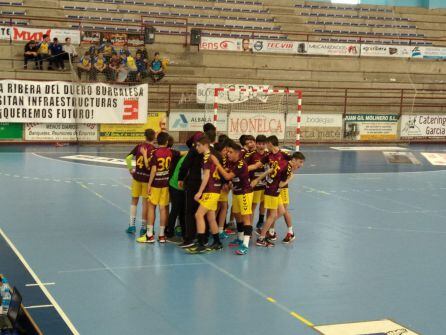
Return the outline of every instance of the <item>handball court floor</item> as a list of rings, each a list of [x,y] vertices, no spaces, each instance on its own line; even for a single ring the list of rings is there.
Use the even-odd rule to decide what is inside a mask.
[[[130,177],[123,165],[108,158],[124,158],[131,146],[14,146],[2,145],[0,152],[0,269],[22,293],[25,305],[46,334],[253,334],[318,334],[317,325],[388,319],[411,329],[418,334],[446,335],[446,265],[446,172],[443,166],[432,165],[421,153],[446,153],[446,146],[434,145],[392,146],[388,148],[340,150],[321,146],[305,146],[306,164],[290,185],[291,209],[297,238],[293,244],[286,246],[279,242],[271,249],[252,246],[247,257],[236,256],[227,247],[222,252],[204,255],[188,255],[174,245],[139,245],[124,232],[128,223]],[[411,159],[386,159],[384,152],[402,152]],[[283,239],[285,226],[281,219],[276,227]],[[79,155],[91,155],[94,162],[79,160]]]

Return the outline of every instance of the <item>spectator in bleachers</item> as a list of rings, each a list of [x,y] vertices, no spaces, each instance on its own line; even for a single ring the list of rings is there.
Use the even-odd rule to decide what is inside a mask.
[[[87,73],[88,75],[87,79],[91,80],[92,68],[92,63],[91,58],[90,51],[86,51],[83,57],[81,57],[80,61],[77,67],[78,76],[81,81],[82,77],[82,73]]]
[[[60,71],[64,69],[63,53],[63,49],[62,45],[58,43],[58,38],[53,38],[53,42],[50,44],[49,48],[51,53],[52,61],[51,61],[54,66]]]
[[[71,60],[72,64],[74,62],[76,57],[78,56],[75,46],[71,44],[71,38],[67,37],[66,39],[65,37],[65,45],[63,45],[64,57],[65,60]]]
[[[137,78],[138,81],[141,81],[140,80],[148,77],[149,75],[147,68],[147,64],[143,57],[142,53],[138,52],[136,54],[136,64],[138,73]]]
[[[155,82],[160,81],[165,75],[162,60],[161,62],[159,52],[155,52],[154,57],[154,58],[150,64],[150,68],[149,69],[150,75],[154,83]]]
[[[97,56],[95,56],[93,61],[92,64],[92,70],[91,79],[96,82],[98,73],[102,73],[106,74],[107,70],[107,63],[108,63],[104,56],[103,52],[99,52]]]
[[[119,56],[116,52],[113,52],[109,63],[108,66],[107,79],[110,81],[114,81],[118,78],[117,77],[121,64],[121,60]]]
[[[128,76],[127,80],[131,82],[135,82],[137,78],[138,74],[138,67],[137,67],[135,58],[130,54],[126,56],[126,65],[128,72]]]
[[[48,61],[48,70],[52,70],[52,64],[50,50],[50,39],[48,35],[44,33],[43,38],[38,47],[38,54],[40,58],[40,70],[43,70],[43,61],[46,60]]]
[[[132,55],[131,54],[131,53],[129,49],[127,44],[124,44],[122,48],[121,47],[120,52],[121,56],[122,54],[126,54],[126,56]]]
[[[24,69],[27,69],[27,65],[28,61],[34,61],[35,63],[35,68],[38,69],[39,67],[39,62],[40,58],[38,52],[39,47],[35,41],[31,40],[25,45],[24,50]]]
[[[99,48],[99,51],[102,51],[107,62],[109,62],[112,57],[112,55],[115,51],[110,40],[106,40]]]

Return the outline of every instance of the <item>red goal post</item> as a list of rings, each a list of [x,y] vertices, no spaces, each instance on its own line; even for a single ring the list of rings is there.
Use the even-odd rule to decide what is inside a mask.
[[[300,150],[301,140],[301,125],[302,103],[302,91],[298,90],[283,88],[285,89],[267,89],[245,88],[231,88],[217,87],[214,91],[214,101],[213,108],[214,112],[213,119],[213,124],[216,126],[218,118],[218,113],[219,107],[218,98],[221,93],[226,91],[229,92],[254,93],[252,94],[260,93],[266,95],[286,95],[293,96],[297,98],[296,111],[297,116],[296,125],[295,150],[298,151]]]

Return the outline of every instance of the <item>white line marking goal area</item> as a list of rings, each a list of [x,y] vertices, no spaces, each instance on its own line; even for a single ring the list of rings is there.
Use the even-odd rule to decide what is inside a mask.
[[[395,146],[383,147],[385,146],[352,146],[348,147],[329,147],[332,149],[340,151],[401,151],[408,150],[407,148]]]
[[[393,321],[386,319],[384,320],[372,321],[358,322],[354,323],[336,324],[331,325],[315,326],[314,329],[324,335],[421,335]]]

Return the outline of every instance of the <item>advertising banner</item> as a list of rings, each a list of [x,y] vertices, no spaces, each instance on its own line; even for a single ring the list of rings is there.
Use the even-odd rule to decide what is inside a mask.
[[[253,52],[258,53],[270,53],[291,54],[296,54],[299,46],[300,42],[294,41],[287,41],[265,40],[259,40],[251,40],[251,47]]]
[[[23,135],[23,128],[22,124],[12,123],[0,123],[0,141],[3,140],[21,140]]]
[[[399,46],[383,45],[361,44],[361,56],[380,57],[390,57],[407,58],[411,57],[413,46]]]
[[[216,37],[201,37],[199,48],[201,50],[225,51],[250,51],[250,43],[249,39],[224,38]]]
[[[230,91],[228,90],[219,92],[216,102],[220,104],[224,104],[239,103],[254,99],[259,101],[266,102],[268,97],[263,94],[262,90],[271,88],[269,85],[234,84],[202,84],[198,83],[197,86],[197,95],[196,99],[197,103],[213,104],[215,100],[215,88],[227,88],[229,89],[234,88],[234,91]],[[246,91],[242,91],[239,89],[246,89]],[[253,92],[254,89],[258,92]]]
[[[100,83],[75,83],[56,81],[36,81],[0,80],[0,122],[29,123],[87,123],[91,124],[110,123],[124,123],[133,124],[146,122],[148,108],[148,84],[129,86],[111,85]]]
[[[67,29],[45,28],[33,28],[25,26],[10,26],[0,25],[0,40],[24,41],[28,41],[33,40],[38,42],[43,40],[43,36],[44,34],[48,35],[51,39],[57,37],[60,43],[64,43],[66,37],[70,37],[73,44],[80,44],[80,31],[78,30]]]
[[[403,138],[417,138],[421,137],[425,138],[429,138],[446,137],[446,115],[430,115],[425,114],[421,115],[402,115],[401,119],[400,136]]]
[[[297,52],[299,54],[320,55],[341,56],[353,56],[358,57],[360,50],[360,44],[335,43],[313,42],[308,42],[304,43],[300,43]]]
[[[122,124],[118,125],[112,124],[103,124],[100,126],[99,139],[101,141],[144,141],[144,131],[150,128],[158,132],[163,131],[167,131],[167,117],[165,112],[149,112],[145,124],[135,125],[126,125]]]
[[[427,47],[415,46],[417,47],[413,47],[411,56],[412,58],[431,59],[446,59],[446,48],[444,47]]]
[[[345,120],[345,125],[344,138],[348,140],[393,140],[397,139],[398,115],[370,114],[347,114]]]
[[[47,124],[27,123],[24,127],[24,136],[26,141],[97,141],[98,137],[98,126],[95,124],[55,124],[51,123]]]
[[[301,136],[302,140],[313,141],[327,141],[342,140],[342,135],[343,121],[342,114],[325,114],[322,113],[318,114],[302,114],[301,121]],[[288,113],[286,120],[286,140],[293,140],[296,138],[297,118],[297,113]]]
[[[266,136],[275,135],[282,141],[285,137],[285,115],[281,113],[252,113],[234,112],[229,114],[228,127],[228,136],[233,139],[238,139],[243,134],[249,134],[255,136],[262,134]]]
[[[186,110],[176,111],[172,110],[169,115],[169,131],[202,131],[204,123],[213,123],[213,112],[202,110]],[[228,128],[227,112],[218,114],[217,123],[217,130],[221,132],[226,132]]]

